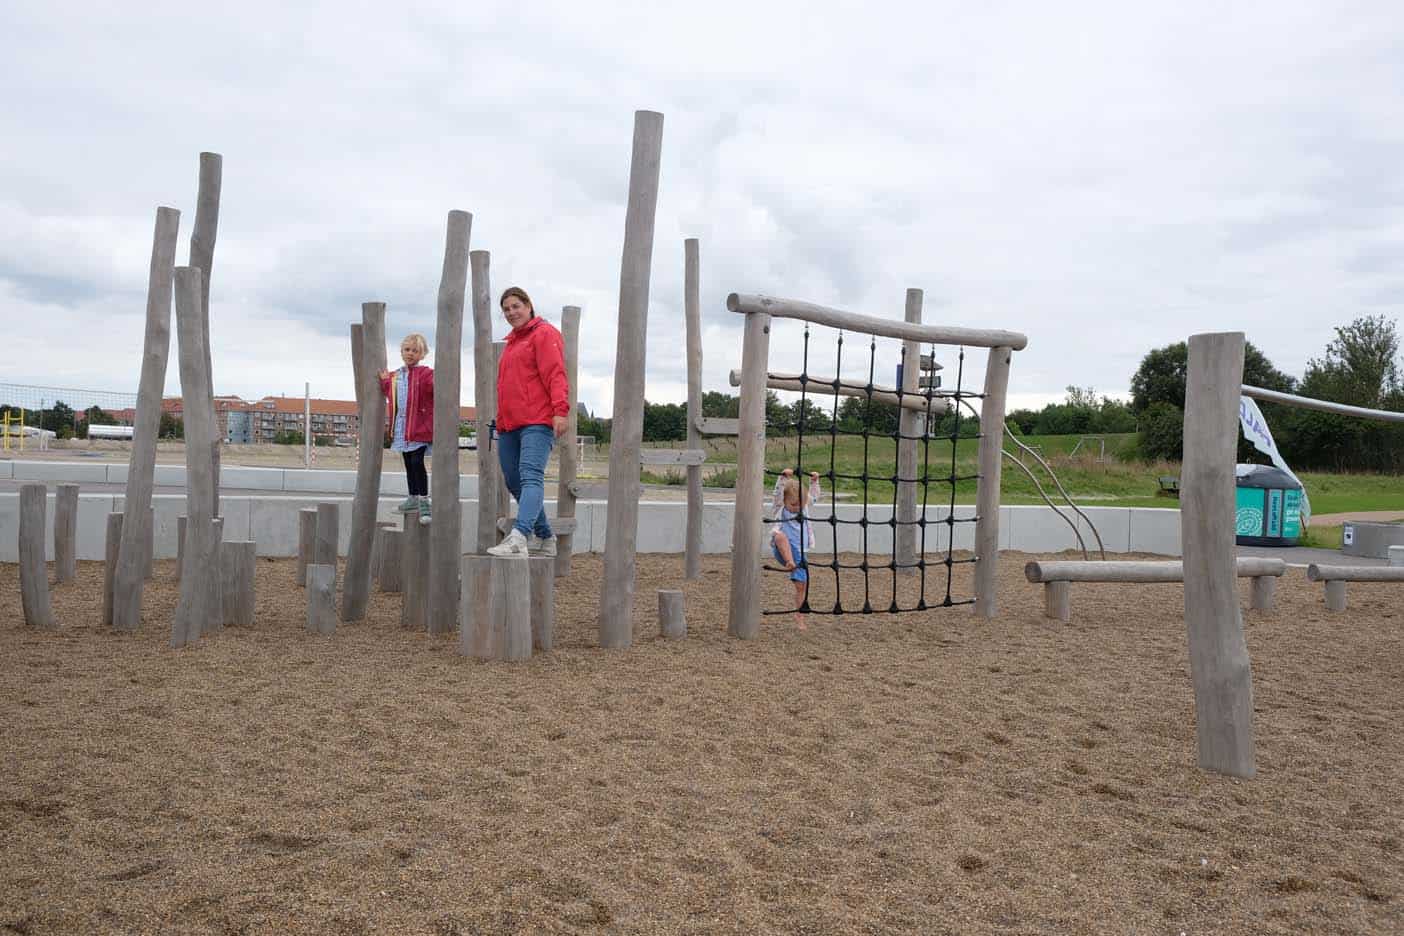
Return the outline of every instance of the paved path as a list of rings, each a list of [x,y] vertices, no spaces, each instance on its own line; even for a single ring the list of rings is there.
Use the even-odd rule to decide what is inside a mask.
[[[1404,520],[1404,511],[1395,510],[1391,511],[1358,511],[1332,514],[1312,515],[1310,522],[1310,526],[1332,526],[1349,521],[1374,521],[1379,522]]]
[[[1290,566],[1304,566],[1314,563],[1328,565],[1388,566],[1388,560],[1384,559],[1358,556],[1346,556],[1338,550],[1302,547],[1237,546],[1237,555],[1243,557],[1281,558]]]

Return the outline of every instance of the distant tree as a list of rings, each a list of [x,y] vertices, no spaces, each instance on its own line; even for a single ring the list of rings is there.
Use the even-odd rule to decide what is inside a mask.
[[[117,420],[100,407],[95,404],[84,411],[82,418],[76,423],[76,437],[81,438],[88,438],[88,428],[93,425],[117,425]]]
[[[305,441],[305,436],[303,432],[299,430],[284,430],[276,433],[273,439],[273,444],[288,445],[302,445]]]
[[[739,414],[739,397],[717,391],[705,391],[702,396],[702,410],[704,417],[737,418]]]
[[[1147,352],[1131,379],[1131,411],[1139,416],[1155,403],[1165,403],[1184,411],[1187,358],[1187,343],[1179,342]],[[1249,341],[1244,352],[1243,384],[1291,393],[1296,383],[1292,378],[1279,370]]]
[[[163,410],[160,417],[158,434],[160,438],[171,439],[183,439],[183,420],[171,413]]]
[[[1166,402],[1153,403],[1141,416],[1139,446],[1142,456],[1149,459],[1182,460],[1183,448],[1183,412],[1178,408]]]
[[[1039,414],[1036,410],[1021,408],[1007,413],[1005,418],[1006,424],[1012,427],[1017,427],[1018,434],[1026,435],[1034,433]]]
[[[803,430],[805,435],[822,434],[829,434],[831,425],[831,410],[810,396],[802,400],[796,400],[792,405],[789,418],[797,433],[801,425],[801,415],[803,415]]]
[[[680,441],[686,439],[686,407],[682,404],[652,404],[645,401],[644,406],[643,432],[642,439],[649,442]]]

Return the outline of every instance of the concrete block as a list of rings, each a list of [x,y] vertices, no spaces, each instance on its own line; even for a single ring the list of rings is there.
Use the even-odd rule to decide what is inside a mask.
[[[76,555],[79,560],[104,560],[106,556],[106,516],[113,511],[115,498],[109,494],[80,494],[78,503]]]
[[[459,483],[459,499],[476,500],[478,497],[478,492],[479,488],[477,475],[461,475]]]
[[[1065,504],[1060,506],[1063,518],[1046,505],[1024,505],[1009,507],[1011,532],[1010,546],[1006,547],[1024,552],[1058,552],[1078,549],[1078,543],[1074,531],[1078,518]]]
[[[186,487],[186,469],[184,465],[164,464],[156,464],[154,471],[154,486],[168,486],[182,488]]]
[[[402,498],[408,495],[408,488],[406,475],[402,472],[398,473],[387,472],[383,471],[381,477],[380,492],[381,496],[393,495]],[[386,459],[387,463],[392,457],[398,459],[398,453],[386,452]]]
[[[178,517],[187,513],[187,498],[183,495],[153,495],[152,506],[154,510],[153,523],[153,558],[158,559],[175,559],[178,553]],[[114,510],[122,510],[124,498],[114,496]]]
[[[1157,508],[1128,508],[1130,531],[1128,539],[1129,550],[1133,552],[1145,552],[1176,557],[1181,555],[1180,522],[1180,511],[1175,509]]]
[[[356,472],[315,469],[286,469],[284,473],[284,491],[291,493],[295,492],[342,493],[349,494],[354,493]]]
[[[250,521],[252,498],[248,496],[226,496],[221,498],[221,515],[224,520],[222,536],[222,540],[233,542],[250,540],[251,525]]]
[[[105,483],[107,479],[107,465],[99,462],[20,461],[11,462],[13,480],[42,481],[47,483],[74,482]]]
[[[1095,549],[1096,541],[1089,527],[1088,520],[1095,526],[1097,532],[1101,537],[1107,554],[1130,552],[1130,514],[1126,508],[1090,507],[1082,507],[1087,519],[1078,518],[1079,526],[1087,543],[1089,551]]]
[[[110,463],[106,465],[106,479],[108,483],[123,484],[127,482],[129,475],[129,464]]]
[[[18,563],[18,534],[19,500],[18,492],[0,494],[0,562]]]
[[[13,460],[0,461],[0,480],[7,480],[13,478]]]
[[[284,469],[240,466],[221,466],[220,483],[222,488],[277,492],[282,492],[284,488]],[[230,537],[226,529],[225,536],[226,540],[233,540],[237,537]]]
[[[351,499],[342,497],[282,496],[252,497],[249,519],[249,538],[255,542],[257,556],[295,556],[298,548],[297,514],[301,508],[314,508],[321,502],[334,502],[341,505],[338,514],[338,556],[344,555],[349,542]]]

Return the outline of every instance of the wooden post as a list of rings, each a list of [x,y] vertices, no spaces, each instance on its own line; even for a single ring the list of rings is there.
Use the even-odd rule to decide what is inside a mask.
[[[703,352],[700,317],[700,271],[699,242],[696,237],[684,240],[685,265],[684,292],[687,368],[687,448],[695,450],[703,447],[699,425],[702,415],[702,380]],[[684,579],[693,581],[700,576],[704,505],[702,485],[702,465],[688,465],[687,470],[687,513],[684,560]]]
[[[353,382],[355,401],[358,405],[358,413],[364,397],[365,385],[364,381],[365,327],[363,322],[350,324],[350,332],[351,354],[353,370]],[[368,303],[363,303],[363,320],[365,313],[365,307]],[[383,303],[381,303],[383,320]]]
[[[686,638],[687,631],[684,607],[684,593],[680,590],[657,590],[659,631],[661,637],[672,639]]]
[[[199,306],[200,332],[203,351],[203,363],[210,413],[214,413],[210,332],[210,287],[212,279],[213,256],[216,243],[222,183],[222,155],[210,152],[201,152],[199,160],[199,174],[196,213],[190,242],[189,266],[201,271]],[[221,439],[216,425],[211,428],[211,439],[203,448],[209,454],[211,478],[210,497],[211,517],[219,517],[219,446]],[[187,432],[186,445],[192,444]]]
[[[470,252],[474,325],[474,388],[478,474],[478,501],[476,547],[479,553],[497,544],[496,522],[498,514],[498,475],[500,471],[491,428],[496,412],[496,372],[492,341],[493,304],[490,282],[490,255],[488,251],[476,250]]]
[[[416,629],[427,629],[427,606],[429,529],[418,523],[417,514],[404,514],[402,536],[401,580],[403,595],[401,610],[401,626]]]
[[[52,612],[47,574],[45,534],[46,528],[47,489],[43,483],[21,484],[19,502],[18,556],[23,614],[27,625],[47,629],[57,627]]]
[[[530,590],[530,609],[529,616],[531,625],[532,645],[536,650],[549,651],[554,647],[554,592],[556,559],[544,556],[529,557]]]
[[[494,467],[496,516],[494,522],[499,534],[506,535],[498,521],[511,516],[512,497],[505,483],[505,476],[498,461]],[[494,375],[498,372],[501,356],[505,350],[506,342],[492,343],[493,361],[492,371]],[[492,451],[492,458],[498,459],[500,454],[495,444]],[[496,398],[494,394],[494,421],[496,418]],[[480,488],[483,481],[480,477]]]
[[[174,270],[180,215],[176,208],[162,207],[157,209],[149,271],[143,350],[124,502],[124,517],[132,517],[130,524],[124,519],[121,529],[122,540],[111,575],[111,615],[105,620],[118,630],[132,632],[140,626],[144,581],[152,574],[154,551],[154,513],[151,504],[163,392],[168,366]]]
[[[760,608],[759,576],[763,529],[764,468],[766,427],[766,376],[768,367],[769,317],[764,312],[746,315],[743,336],[743,368],[738,417],[738,460],[733,527],[731,584],[729,601],[728,634],[743,639],[755,639],[759,630]]]
[[[1045,598],[1045,618],[1058,620],[1064,623],[1069,623],[1071,618],[1070,596],[1072,584],[1068,581],[1049,581],[1044,584]]]
[[[460,420],[462,335],[471,223],[471,215],[461,210],[448,213],[445,251],[438,294],[435,348],[433,436],[434,443],[432,487],[434,509],[430,533],[429,579],[427,601],[427,627],[430,634],[450,634],[456,630],[459,608],[459,578],[463,551],[458,446]]]
[[[1328,611],[1341,612],[1345,611],[1347,606],[1346,593],[1346,580],[1329,580],[1325,582],[1324,594],[1325,606]]]
[[[386,400],[379,387],[379,373],[386,368],[385,303],[367,302],[362,304],[362,345],[358,378],[359,452],[347,558],[343,578],[341,620],[349,622],[365,618],[371,584],[371,553],[376,524],[384,451],[384,430],[386,418]]]
[[[1234,501],[1238,411],[1245,341],[1242,333],[1197,334],[1189,338],[1181,492],[1180,496],[1184,579],[1184,609],[1194,687],[1200,767],[1248,779],[1255,775],[1255,756],[1251,667],[1242,626],[1236,580]]]
[[[175,571],[175,581],[179,582],[182,578],[186,552],[186,539],[188,523],[188,517],[180,514],[177,518],[177,551]]]
[[[574,487],[578,473],[578,449],[577,440],[578,418],[578,353],[581,309],[576,306],[563,306],[561,328],[567,374],[569,410],[566,429],[558,444],[558,485],[556,515],[557,519],[576,517],[576,496]],[[567,533],[557,533],[557,554],[555,560],[555,577],[565,577],[570,574],[574,544],[574,531]]]
[[[399,593],[402,588],[402,570],[404,547],[403,543],[404,537],[400,530],[384,529],[380,531],[382,553],[378,579],[380,590],[384,593]]]
[[[394,521],[377,521],[372,546],[370,565],[370,571],[374,581],[380,581],[384,551],[384,533],[388,530],[394,530],[397,525]]]
[[[318,503],[316,510],[316,526],[311,564],[330,565],[334,570],[337,564],[339,529],[339,503]]]
[[[1256,576],[1251,579],[1251,609],[1267,611],[1273,608],[1275,590],[1277,578],[1273,576]]]
[[[179,353],[179,364],[184,411],[184,425],[187,478],[187,525],[179,600],[172,627],[171,646],[176,649],[198,638],[211,623],[221,621],[221,580],[216,567],[219,543],[212,510],[217,500],[212,455],[215,438],[215,425],[202,318],[202,272],[197,267],[176,268],[174,285]]]
[[[602,648],[624,648],[632,644],[632,615],[636,576],[638,505],[641,493],[639,452],[641,445],[645,386],[647,316],[662,140],[663,114],[637,110],[635,118],[630,177],[621,268],[610,455],[606,542],[599,619],[599,637]]]
[[[105,545],[103,622],[104,626],[112,626],[114,621],[115,579],[118,563],[123,527],[123,512],[112,512],[107,515],[105,534]]]
[[[306,567],[314,562],[318,508],[299,508],[298,525],[299,539],[296,570],[295,575],[299,586],[305,587],[306,581]]]
[[[223,622],[225,626],[250,626],[254,623],[255,599],[255,543],[251,541],[227,541],[222,543],[220,553],[221,561],[223,612]]]
[[[974,613],[986,619],[993,619],[997,614],[998,545],[1003,433],[1005,405],[1012,352],[1010,347],[994,347],[989,350],[985,375],[978,455],[977,514],[975,540]]]
[[[918,490],[915,481],[899,480],[896,486],[896,523],[894,541],[894,561],[902,574],[914,574],[919,571],[917,567],[919,534],[916,522],[918,518]],[[925,432],[925,413],[908,408],[900,408],[899,415],[900,438],[897,443],[896,473],[899,479],[915,479],[918,469],[918,444],[915,438]],[[921,342],[906,339],[903,343],[901,392],[903,396],[910,394],[914,400],[919,392]],[[924,292],[920,289],[909,288],[906,293],[905,318],[906,323],[921,324]]]
[[[460,652],[482,659],[515,661],[530,659],[533,644],[532,609],[531,560],[522,556],[465,556],[462,567],[463,589],[461,609]]]
[[[62,483],[57,485],[55,505],[55,521],[53,533],[55,566],[55,582],[60,583],[71,580],[76,577],[77,564],[76,549],[79,484]]]
[[[308,566],[307,573],[306,599],[307,603],[307,628],[309,632],[321,635],[329,635],[335,633],[337,617],[335,602],[335,591],[336,569],[334,565],[314,564]]]

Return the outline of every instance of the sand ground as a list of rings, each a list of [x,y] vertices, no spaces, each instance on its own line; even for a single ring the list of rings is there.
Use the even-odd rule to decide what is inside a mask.
[[[1017,933],[1404,933],[1404,612],[1391,585],[1350,585],[1348,615],[1327,615],[1320,591],[1297,572],[1280,582],[1277,609],[1244,616],[1254,668],[1258,779],[1241,781],[1199,771],[1179,586],[1074,585],[1071,625],[1043,620],[1039,588],[1022,581],[1022,555],[1004,555],[1000,618],[980,623],[965,609],[813,619],[803,634],[784,617],[767,617],[755,642],[725,637],[728,559],[708,556],[700,580],[681,584],[679,556],[639,557],[634,647],[608,652],[594,647],[601,557],[586,555],[557,587],[558,648],[521,665],[487,664],[457,655],[455,641],[400,629],[397,595],[373,594],[369,618],[325,638],[309,637],[291,560],[259,560],[256,625],[213,635],[178,653],[165,648],[174,595],[172,562],[158,562],[141,633],[118,636],[99,627],[101,564],[80,562],[79,580],[53,588],[60,632],[38,633],[23,627],[15,565],[0,566],[0,933]],[[654,589],[681,586],[687,592],[688,639],[657,639]],[[766,574],[766,607],[783,608],[787,582]],[[969,567],[957,567],[955,594],[969,593]],[[816,600],[833,578],[816,571]],[[942,569],[929,595],[944,594]]]

